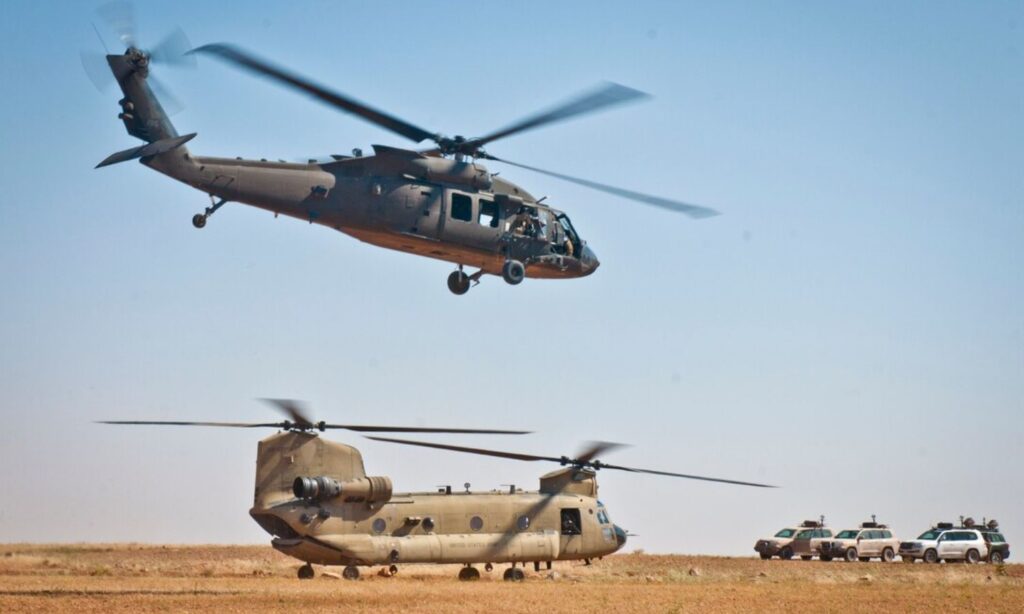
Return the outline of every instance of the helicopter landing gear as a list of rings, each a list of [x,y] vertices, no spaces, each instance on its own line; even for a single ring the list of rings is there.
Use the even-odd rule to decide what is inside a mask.
[[[214,201],[213,195],[210,195],[211,202],[211,206],[206,208],[203,213],[194,215],[192,219],[192,223],[195,228],[200,229],[205,227],[207,219],[210,216],[217,210],[227,202],[227,200],[222,198],[218,201]]]
[[[512,567],[505,570],[503,576],[503,580],[513,582],[521,582],[525,579],[525,575],[521,568]]]
[[[471,566],[467,566],[460,569],[458,576],[459,581],[476,581],[480,579],[480,572],[475,568]]]
[[[502,267],[502,277],[509,285],[517,285],[522,282],[525,277],[525,267],[522,262],[515,260],[507,260]]]
[[[467,276],[461,269],[451,273],[448,278],[447,283],[449,290],[456,295],[464,295],[470,288],[470,282],[468,274]]]
[[[482,269],[468,276],[463,270],[463,266],[459,265],[458,269],[450,274],[447,281],[448,288],[453,293],[457,295],[464,295],[473,286],[479,283],[480,277],[485,273]]]
[[[297,572],[297,577],[301,580],[305,580],[314,578],[315,573],[313,567],[308,563],[299,568]]]
[[[345,567],[342,573],[342,577],[347,580],[358,580],[360,575],[359,568],[351,565]]]
[[[489,563],[486,563],[484,567],[485,571],[489,573],[493,570],[493,566],[492,563],[488,562]]]

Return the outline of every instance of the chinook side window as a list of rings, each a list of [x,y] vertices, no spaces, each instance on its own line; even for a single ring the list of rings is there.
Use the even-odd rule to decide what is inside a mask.
[[[576,508],[561,509],[561,535],[577,535],[581,534],[581,519],[580,510]]]
[[[451,218],[462,221],[472,221],[472,198],[463,194],[453,193],[451,196]]]

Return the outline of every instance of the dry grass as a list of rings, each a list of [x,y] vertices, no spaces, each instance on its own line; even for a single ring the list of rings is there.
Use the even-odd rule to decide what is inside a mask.
[[[83,544],[79,545],[0,545],[0,612],[56,612],[163,611],[170,612],[339,611],[544,612],[548,611],[625,613],[636,612],[807,611],[931,611],[972,610],[990,612],[1024,612],[1024,566],[885,564],[762,561],[751,558],[738,558],[628,554],[609,557],[588,567],[575,563],[556,563],[554,579],[529,568],[523,585],[501,582],[501,567],[474,584],[456,581],[457,566],[406,566],[393,578],[380,577],[365,568],[360,582],[349,582],[325,577],[299,582],[294,576],[298,563],[264,546],[172,546]]]

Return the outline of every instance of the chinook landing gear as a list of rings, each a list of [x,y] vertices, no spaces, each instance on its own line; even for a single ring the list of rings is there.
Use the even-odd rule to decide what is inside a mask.
[[[315,574],[313,567],[308,563],[299,568],[297,572],[297,577],[301,580],[305,580],[314,578]]]
[[[349,565],[345,567],[342,573],[342,577],[347,580],[359,580],[360,574],[358,567]]]
[[[458,579],[461,581],[476,581],[480,579],[480,572],[475,568],[471,566],[467,565],[461,569],[458,574]]]
[[[211,206],[206,208],[203,213],[194,215],[192,219],[192,223],[195,228],[200,229],[205,227],[207,219],[211,215],[227,202],[227,200],[222,198],[218,201],[215,201],[213,195],[210,195],[211,202]]]
[[[503,575],[503,580],[513,582],[521,582],[525,579],[525,575],[522,569],[515,567],[510,568],[506,569]]]
[[[480,277],[484,274],[483,269],[471,275],[467,275],[463,270],[463,266],[459,265],[458,269],[450,274],[447,280],[447,284],[450,291],[456,295],[464,295],[474,285],[478,284]]]

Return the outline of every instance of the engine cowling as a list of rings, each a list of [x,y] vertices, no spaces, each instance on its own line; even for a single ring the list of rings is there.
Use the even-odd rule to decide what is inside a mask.
[[[390,478],[382,476],[369,476],[346,481],[339,481],[326,476],[312,477],[298,476],[293,482],[293,492],[296,498],[305,499],[313,501],[324,501],[340,497],[348,501],[387,502],[392,497],[392,484]]]

